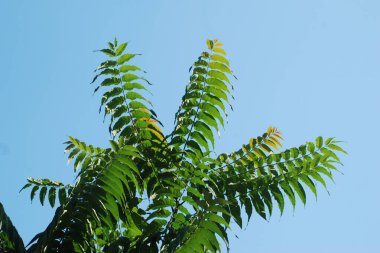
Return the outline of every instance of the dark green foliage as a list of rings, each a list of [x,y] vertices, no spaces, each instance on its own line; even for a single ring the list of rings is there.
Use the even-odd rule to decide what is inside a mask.
[[[22,190],[31,187],[31,200],[38,194],[42,206],[47,198],[49,203],[54,208],[57,199],[59,205],[51,222],[45,230],[34,237],[27,247],[27,252],[173,252],[220,252],[222,242],[229,248],[228,231],[233,221],[242,228],[244,212],[250,219],[255,213],[265,219],[269,218],[276,205],[282,214],[287,197],[294,208],[298,199],[306,205],[306,187],[317,197],[317,183],[326,187],[325,178],[332,179],[332,172],[340,162],[336,152],[345,152],[334,138],[324,140],[320,137],[301,146],[280,151],[282,138],[280,132],[272,126],[262,135],[251,139],[237,151],[215,156],[213,152],[215,140],[224,126],[231,104],[233,86],[231,82],[232,70],[221,43],[216,40],[207,40],[208,50],[202,53],[190,69],[190,79],[175,118],[174,130],[165,136],[150,102],[147,98],[149,82],[143,77],[144,71],[130,63],[137,54],[126,53],[127,43],[118,44],[116,40],[108,43],[108,48],[99,51],[109,57],[97,68],[93,83],[97,83],[95,92],[102,91],[100,110],[109,121],[110,147],[100,149],[70,136],[65,150],[68,154],[68,160],[73,162],[76,179],[74,186],[46,179],[39,180],[30,178]],[[1,248],[24,248],[21,240],[0,205]]]
[[[20,253],[25,252],[25,250],[23,242],[15,227],[13,225],[10,219],[5,212],[5,211],[2,204],[0,202],[0,252],[9,253]]]

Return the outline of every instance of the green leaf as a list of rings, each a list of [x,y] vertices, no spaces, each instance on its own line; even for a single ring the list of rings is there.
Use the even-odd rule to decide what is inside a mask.
[[[320,136],[319,135],[316,139],[316,145],[319,150],[323,145],[323,138]]]
[[[136,92],[131,91],[127,93],[126,96],[128,99],[133,100],[138,99],[143,100],[148,102],[148,100],[138,93]]]
[[[215,61],[216,61],[226,64],[228,66],[229,66],[229,62],[226,58],[221,55],[217,54],[213,54],[212,56],[211,54],[211,59]]]
[[[219,131],[219,127],[217,122],[215,118],[211,115],[205,112],[199,112],[198,117],[199,119],[203,121],[208,125],[212,127],[217,131]]]
[[[118,156],[117,154],[115,158],[121,163],[128,166],[130,168],[136,173],[139,174],[139,171],[136,165],[128,156],[119,154]]]
[[[310,142],[308,142],[307,145],[307,149],[310,153],[314,153],[315,149],[314,143]]]
[[[266,220],[267,219],[265,210],[265,206],[263,201],[260,196],[256,193],[251,192],[251,200],[256,211],[262,218]]]
[[[334,182],[334,180],[330,171],[329,171],[325,168],[321,166],[317,166],[315,169],[316,171],[325,175],[330,178],[330,180]]]
[[[19,192],[19,193],[25,189],[33,185],[30,183],[28,183],[24,185]]]
[[[47,191],[47,187],[42,187],[40,191],[40,195],[39,196],[40,202],[43,207],[44,203],[44,202]]]
[[[207,78],[206,81],[207,84],[213,86],[214,86],[228,93],[230,93],[230,91],[226,84],[223,81],[216,78]]]
[[[112,128],[115,133],[117,133],[119,131],[131,121],[131,118],[128,116],[123,116],[119,118],[113,126]]]
[[[226,53],[224,49],[217,47],[216,46],[213,50],[214,52],[224,55],[226,55]]]
[[[248,218],[248,223],[250,219],[252,214],[253,209],[252,204],[250,198],[246,197],[244,199],[243,205],[244,203],[245,210],[247,214]]]
[[[125,74],[122,76],[122,80],[125,82],[130,82],[135,80],[140,79],[140,77],[134,74]]]
[[[99,70],[107,68],[116,66],[117,64],[117,62],[112,60],[107,60],[109,61],[106,61],[100,64],[100,66],[95,70]]]
[[[31,201],[34,199],[36,193],[39,188],[40,187],[36,185],[36,186],[33,187],[31,191],[30,197]]]
[[[190,197],[188,196],[183,196],[182,199],[183,201],[190,205],[196,210],[200,209],[199,208],[198,204]]]
[[[325,144],[326,145],[328,145],[333,141],[334,137],[329,137],[331,138],[326,139]]]
[[[288,182],[284,181],[281,181],[280,184],[281,188],[283,189],[285,193],[288,197],[291,202],[291,203],[293,207],[294,209],[296,204],[296,199],[294,193],[292,189],[289,185]]]
[[[149,215],[147,219],[148,220],[155,218],[166,218],[171,215],[171,212],[165,209],[160,209],[156,211]]]
[[[115,54],[112,50],[108,49],[104,49],[100,50],[100,51],[107,55],[112,57],[116,55]]]
[[[136,54],[125,54],[121,56],[120,56],[117,61],[117,64],[121,65],[125,63],[126,62],[127,62],[136,56]]]
[[[208,49],[211,49],[209,50],[213,49],[214,45],[213,41],[208,39],[207,40],[207,45]]]
[[[142,70],[138,67],[133,65],[124,65],[120,67],[119,70],[120,72],[124,73],[130,71],[140,71]]]
[[[230,83],[230,82],[227,76],[222,72],[215,70],[209,70],[208,73],[209,76],[220,80],[224,81],[228,83]]]
[[[211,69],[215,69],[221,71],[221,72],[225,72],[231,74],[231,71],[228,66],[222,63],[216,62],[211,62],[209,65]]]
[[[289,181],[289,182],[292,187],[296,192],[304,205],[306,204],[306,194],[302,186],[299,182],[294,179],[290,180]]]
[[[228,228],[230,228],[229,224],[221,217],[217,215],[212,213],[209,213],[205,215],[205,217],[206,219],[214,222],[217,223],[221,224]]]
[[[309,188],[313,193],[316,199],[317,199],[317,192],[314,182],[307,176],[302,174],[300,175],[299,176],[300,180],[308,186]]]
[[[100,76],[105,75],[117,76],[119,74],[119,70],[117,69],[111,68],[107,68],[105,69],[100,73],[95,76],[92,81],[91,84],[95,82]]]
[[[119,46],[116,50],[115,55],[118,56],[123,53],[127,46],[127,43],[124,43],[120,45]]]
[[[124,90],[119,87],[115,87],[113,88],[109,91],[103,94],[101,102],[101,106],[102,105],[107,102],[110,98],[114,97],[122,93],[122,91]]]
[[[49,201],[51,207],[53,208],[55,204],[56,194],[56,189],[55,187],[51,187],[49,191],[48,197]]]
[[[218,234],[220,238],[224,239],[222,240],[226,240],[226,239],[222,231],[214,222],[210,221],[201,221],[199,225],[199,227],[202,227],[207,229],[214,233]]]
[[[314,179],[322,184],[327,191],[327,186],[324,180],[317,172],[311,171],[310,174],[310,176],[314,178]]]
[[[115,220],[118,220],[119,218],[119,212],[118,207],[115,201],[111,196],[112,195],[107,194],[106,196],[106,200],[107,200],[105,204],[107,208],[107,212],[108,211],[111,213]]]
[[[209,87],[205,87],[204,91],[207,93],[209,93],[216,97],[221,98],[219,99],[223,99],[223,100],[228,102],[228,98],[226,94],[222,90],[212,86],[207,86]]]
[[[194,125],[195,130],[200,131],[205,137],[206,138],[210,141],[211,141],[213,147],[214,145],[214,138],[212,130],[210,129],[208,125],[201,121],[196,121]]]
[[[223,121],[224,121],[223,117],[222,117],[220,112],[218,108],[214,106],[218,106],[224,114],[225,115],[227,115],[225,106],[221,99],[209,93],[205,93],[207,94],[203,94],[202,98],[205,102],[200,105],[201,107],[205,104],[213,105],[213,106],[218,112],[216,116],[213,117],[217,118],[222,126],[224,125]],[[207,106],[206,111],[210,108],[208,108]],[[213,110],[211,107],[210,109]]]
[[[107,78],[102,81],[100,85],[101,86],[108,86],[115,85],[120,83],[120,79],[116,77],[110,77],[112,78]]]
[[[74,163],[74,170],[75,172],[78,168],[80,164],[85,157],[87,153],[85,152],[81,152],[77,157]]]
[[[203,195],[195,188],[191,187],[188,187],[186,188],[187,192],[188,192],[201,199],[203,199]]]
[[[337,145],[333,144],[330,144],[327,146],[331,149],[342,152],[345,154],[348,154],[346,151]]]
[[[66,191],[65,188],[60,188],[58,193],[59,201],[60,205],[63,205],[66,201],[66,197],[67,199],[66,195]]]
[[[209,149],[208,143],[205,137],[198,132],[194,132],[189,135],[193,138],[193,139],[207,150]]]
[[[125,83],[123,87],[125,88],[123,89],[129,90],[138,89],[145,90],[149,92],[146,87],[138,83]]]
[[[79,148],[75,148],[75,150],[74,148],[68,156],[68,164],[70,161],[71,160],[77,155],[78,152],[79,154],[80,150]]]
[[[224,121],[222,116],[220,114],[219,110],[213,105],[209,103],[201,103],[199,106],[200,109],[204,112],[206,112],[215,118],[216,118],[222,123]]]
[[[262,199],[267,207],[269,212],[269,216],[273,215],[272,214],[273,206],[272,200],[272,196],[271,196],[269,191],[268,190],[263,188],[260,192],[260,194],[262,198]]]

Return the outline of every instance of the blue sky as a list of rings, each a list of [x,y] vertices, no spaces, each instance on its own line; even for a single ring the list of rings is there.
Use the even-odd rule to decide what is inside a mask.
[[[56,179],[68,183],[73,183],[73,169],[67,166],[62,144],[70,135],[96,145],[107,145],[107,127],[98,113],[99,97],[92,95],[93,88],[90,84],[95,67],[103,58],[92,50],[101,48],[116,36],[122,41],[130,41],[130,50],[144,54],[135,61],[148,72],[146,77],[154,84],[152,102],[167,131],[171,131],[174,115],[188,79],[188,68],[204,48],[206,38],[217,38],[224,43],[233,69],[239,80],[235,82],[234,109],[229,118],[229,122],[217,143],[217,152],[233,151],[250,138],[262,134],[270,124],[279,127],[285,138],[284,147],[297,146],[320,135],[327,137],[334,136],[344,141],[350,155],[343,157],[343,175],[335,174],[336,184],[329,183],[330,196],[321,187],[317,202],[310,193],[306,208],[300,203],[293,213],[290,204],[281,218],[276,212],[268,223],[255,215],[245,230],[235,229],[238,239],[232,236],[231,252],[333,253],[380,252],[380,192],[379,187],[380,167],[377,161],[380,123],[379,113],[380,103],[380,1],[338,0],[239,1],[210,0],[176,1],[167,0],[153,1],[93,1],[47,1],[12,0],[0,2],[0,69],[1,74],[0,91],[1,124],[0,129],[0,200],[26,242],[45,228],[54,213],[50,207],[41,207],[37,201],[30,205],[29,192],[17,193],[28,177]]]

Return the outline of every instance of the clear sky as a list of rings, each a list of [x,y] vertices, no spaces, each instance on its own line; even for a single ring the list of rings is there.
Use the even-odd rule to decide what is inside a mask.
[[[92,144],[105,146],[108,136],[107,127],[98,113],[99,97],[91,95],[94,87],[89,84],[93,76],[93,71],[103,58],[92,50],[101,48],[116,36],[122,41],[130,41],[130,50],[143,54],[136,62],[148,72],[146,77],[154,84],[152,100],[166,131],[171,131],[175,112],[188,80],[188,68],[204,48],[206,38],[218,38],[224,43],[233,69],[239,80],[235,82],[234,112],[230,115],[228,124],[217,144],[217,151],[233,151],[250,138],[263,133],[270,124],[278,127],[283,133],[286,147],[299,145],[320,135],[327,137],[334,136],[344,141],[350,155],[344,157],[343,175],[335,174],[336,184],[329,183],[330,196],[321,187],[317,202],[310,193],[306,208],[300,203],[293,213],[290,204],[281,218],[277,211],[268,223],[255,215],[245,230],[234,230],[240,239],[232,238],[231,252],[284,253],[380,253],[380,168],[379,164],[380,120],[379,112],[380,104],[380,0],[286,0],[247,1],[207,0],[177,1],[172,0],[138,1],[125,0],[115,1],[75,0],[57,1],[1,0],[0,5],[0,71],[1,75],[0,88],[0,200],[26,242],[46,227],[54,212],[49,206],[41,207],[37,201],[30,203],[29,192],[17,193],[29,177],[46,177],[69,183],[73,182],[72,166],[67,166],[62,143],[71,135]]]

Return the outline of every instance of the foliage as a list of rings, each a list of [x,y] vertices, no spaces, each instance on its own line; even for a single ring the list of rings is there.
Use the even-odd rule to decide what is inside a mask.
[[[243,213],[250,219],[254,212],[266,220],[271,215],[276,203],[282,214],[287,197],[294,208],[297,195],[302,203],[306,203],[306,186],[316,196],[318,183],[326,187],[325,177],[332,179],[332,171],[337,170],[335,165],[340,162],[336,152],[345,152],[335,139],[318,137],[315,141],[281,151],[281,133],[272,126],[262,135],[251,139],[237,151],[227,154],[214,155],[214,140],[224,126],[229,108],[233,87],[230,80],[233,76],[228,60],[220,42],[216,40],[207,40],[208,51],[202,52],[190,69],[190,79],[175,118],[174,130],[168,134],[163,133],[160,122],[148,98],[150,82],[143,77],[144,71],[130,62],[138,54],[126,53],[127,43],[120,44],[116,41],[108,43],[108,48],[99,50],[108,57],[97,69],[93,82],[98,84],[94,91],[102,90],[100,111],[109,119],[110,147],[106,148],[95,147],[72,137],[65,143],[69,161],[73,161],[76,180],[74,185],[68,185],[47,179],[40,180],[29,178],[27,184],[21,189],[31,188],[31,200],[38,194],[42,206],[47,198],[52,208],[58,200],[58,207],[52,220],[45,230],[35,236],[27,246],[26,252],[206,252],[220,252],[222,242],[229,248],[228,231],[232,222],[243,228]],[[0,205],[1,235],[13,246],[24,248],[20,237]]]
[[[13,225],[10,219],[6,214],[3,206],[0,202],[0,252],[9,253],[20,253],[25,252],[24,245],[22,240],[16,229]]]

